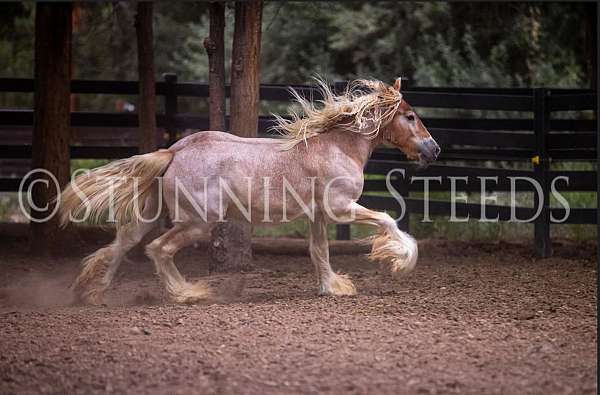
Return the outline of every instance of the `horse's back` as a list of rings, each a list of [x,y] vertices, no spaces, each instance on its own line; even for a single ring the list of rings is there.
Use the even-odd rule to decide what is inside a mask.
[[[168,149],[174,154],[172,162],[164,175],[165,183],[173,183],[176,178],[195,184],[207,178],[219,177],[226,179],[238,180],[246,177],[269,176],[270,171],[280,167],[283,163],[281,156],[286,156],[285,152],[280,149],[280,140],[268,138],[249,138],[241,137],[227,133],[214,131],[197,132],[180,140]]]
[[[186,148],[201,148],[206,147],[207,144],[218,143],[246,144],[261,145],[267,144],[271,145],[280,143],[281,139],[269,138],[259,138],[241,137],[230,133],[219,131],[201,131],[192,134],[178,141],[168,149],[176,152]]]
[[[284,177],[291,181],[300,182],[300,178],[313,177],[327,179],[339,176],[355,176],[362,181],[362,167],[354,162],[328,135],[311,138],[309,143],[305,143],[286,149],[281,138],[251,138],[237,136],[229,133],[214,131],[206,131],[193,134],[182,139],[168,149],[175,154],[168,173],[182,176],[189,172],[205,177],[218,176],[227,178],[248,177],[260,179],[267,177],[278,179]]]

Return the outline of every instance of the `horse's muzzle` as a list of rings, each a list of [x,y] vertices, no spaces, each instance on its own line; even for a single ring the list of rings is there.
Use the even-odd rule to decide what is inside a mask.
[[[430,163],[436,160],[439,155],[441,151],[439,146],[434,139],[430,137],[419,142],[419,162],[422,167],[426,166]]]

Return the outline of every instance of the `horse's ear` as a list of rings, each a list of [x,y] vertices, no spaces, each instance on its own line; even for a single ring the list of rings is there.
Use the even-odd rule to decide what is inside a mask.
[[[401,88],[401,78],[397,78],[394,83],[393,88],[399,92],[400,92]]]

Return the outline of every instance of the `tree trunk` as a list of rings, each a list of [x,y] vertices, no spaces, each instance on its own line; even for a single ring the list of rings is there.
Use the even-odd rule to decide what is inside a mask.
[[[71,133],[70,118],[70,89],[71,67],[72,25],[72,3],[37,3],[35,23],[35,72],[34,127],[32,143],[32,169],[44,169],[52,174],[61,189],[68,183],[70,175],[70,154],[69,150]],[[32,193],[33,207],[31,208],[30,245],[33,253],[47,254],[59,252],[65,233],[59,229],[57,216],[51,216],[55,205],[50,202],[57,194],[55,183],[49,176],[40,174],[33,179],[43,181],[35,183]]]
[[[231,84],[231,118],[230,131],[238,136],[249,137],[257,136],[259,100],[259,63],[261,31],[262,4],[260,0],[253,0],[245,2],[235,2],[235,20],[232,59]],[[248,222],[229,222],[213,227],[211,247],[212,262],[209,271],[238,271],[246,269],[252,266],[252,250],[251,245],[252,227]]]
[[[260,0],[252,0],[245,2],[235,2],[235,20],[233,44],[231,76],[231,132],[239,136],[252,137],[257,136],[259,101],[259,87],[260,81],[259,66],[261,31],[262,4]]]
[[[211,130],[222,131],[226,131],[225,114],[225,108],[226,104],[225,95],[225,67],[224,44],[225,14],[225,7],[224,3],[211,3],[209,7],[210,13],[210,27],[209,36],[204,41],[204,46],[207,52],[209,61],[209,121]]]
[[[138,60],[139,92],[139,106],[138,110],[139,124],[139,149],[141,153],[153,152],[158,148],[156,124],[156,100],[154,66],[153,35],[152,17],[153,13],[153,6],[151,2],[139,2],[137,5],[137,12],[135,20],[135,25],[137,38]]]
[[[225,114],[225,75],[224,50],[225,7],[223,3],[211,3],[209,7],[210,13],[210,25],[209,36],[204,41],[204,46],[207,52],[209,63],[209,114],[210,130],[226,131]],[[239,268],[235,263],[242,257],[242,262],[248,263],[247,251],[238,251],[237,246],[243,235],[236,229],[235,225],[224,223],[217,223],[212,231],[209,251],[211,256],[209,267],[210,272],[226,271]]]

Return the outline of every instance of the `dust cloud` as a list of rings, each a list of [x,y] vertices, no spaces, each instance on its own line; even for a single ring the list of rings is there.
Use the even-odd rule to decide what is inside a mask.
[[[55,307],[71,305],[74,301],[74,297],[70,287],[73,280],[73,275],[68,273],[62,274],[43,274],[32,272],[13,280],[11,285],[0,288],[0,305],[8,307]]]

